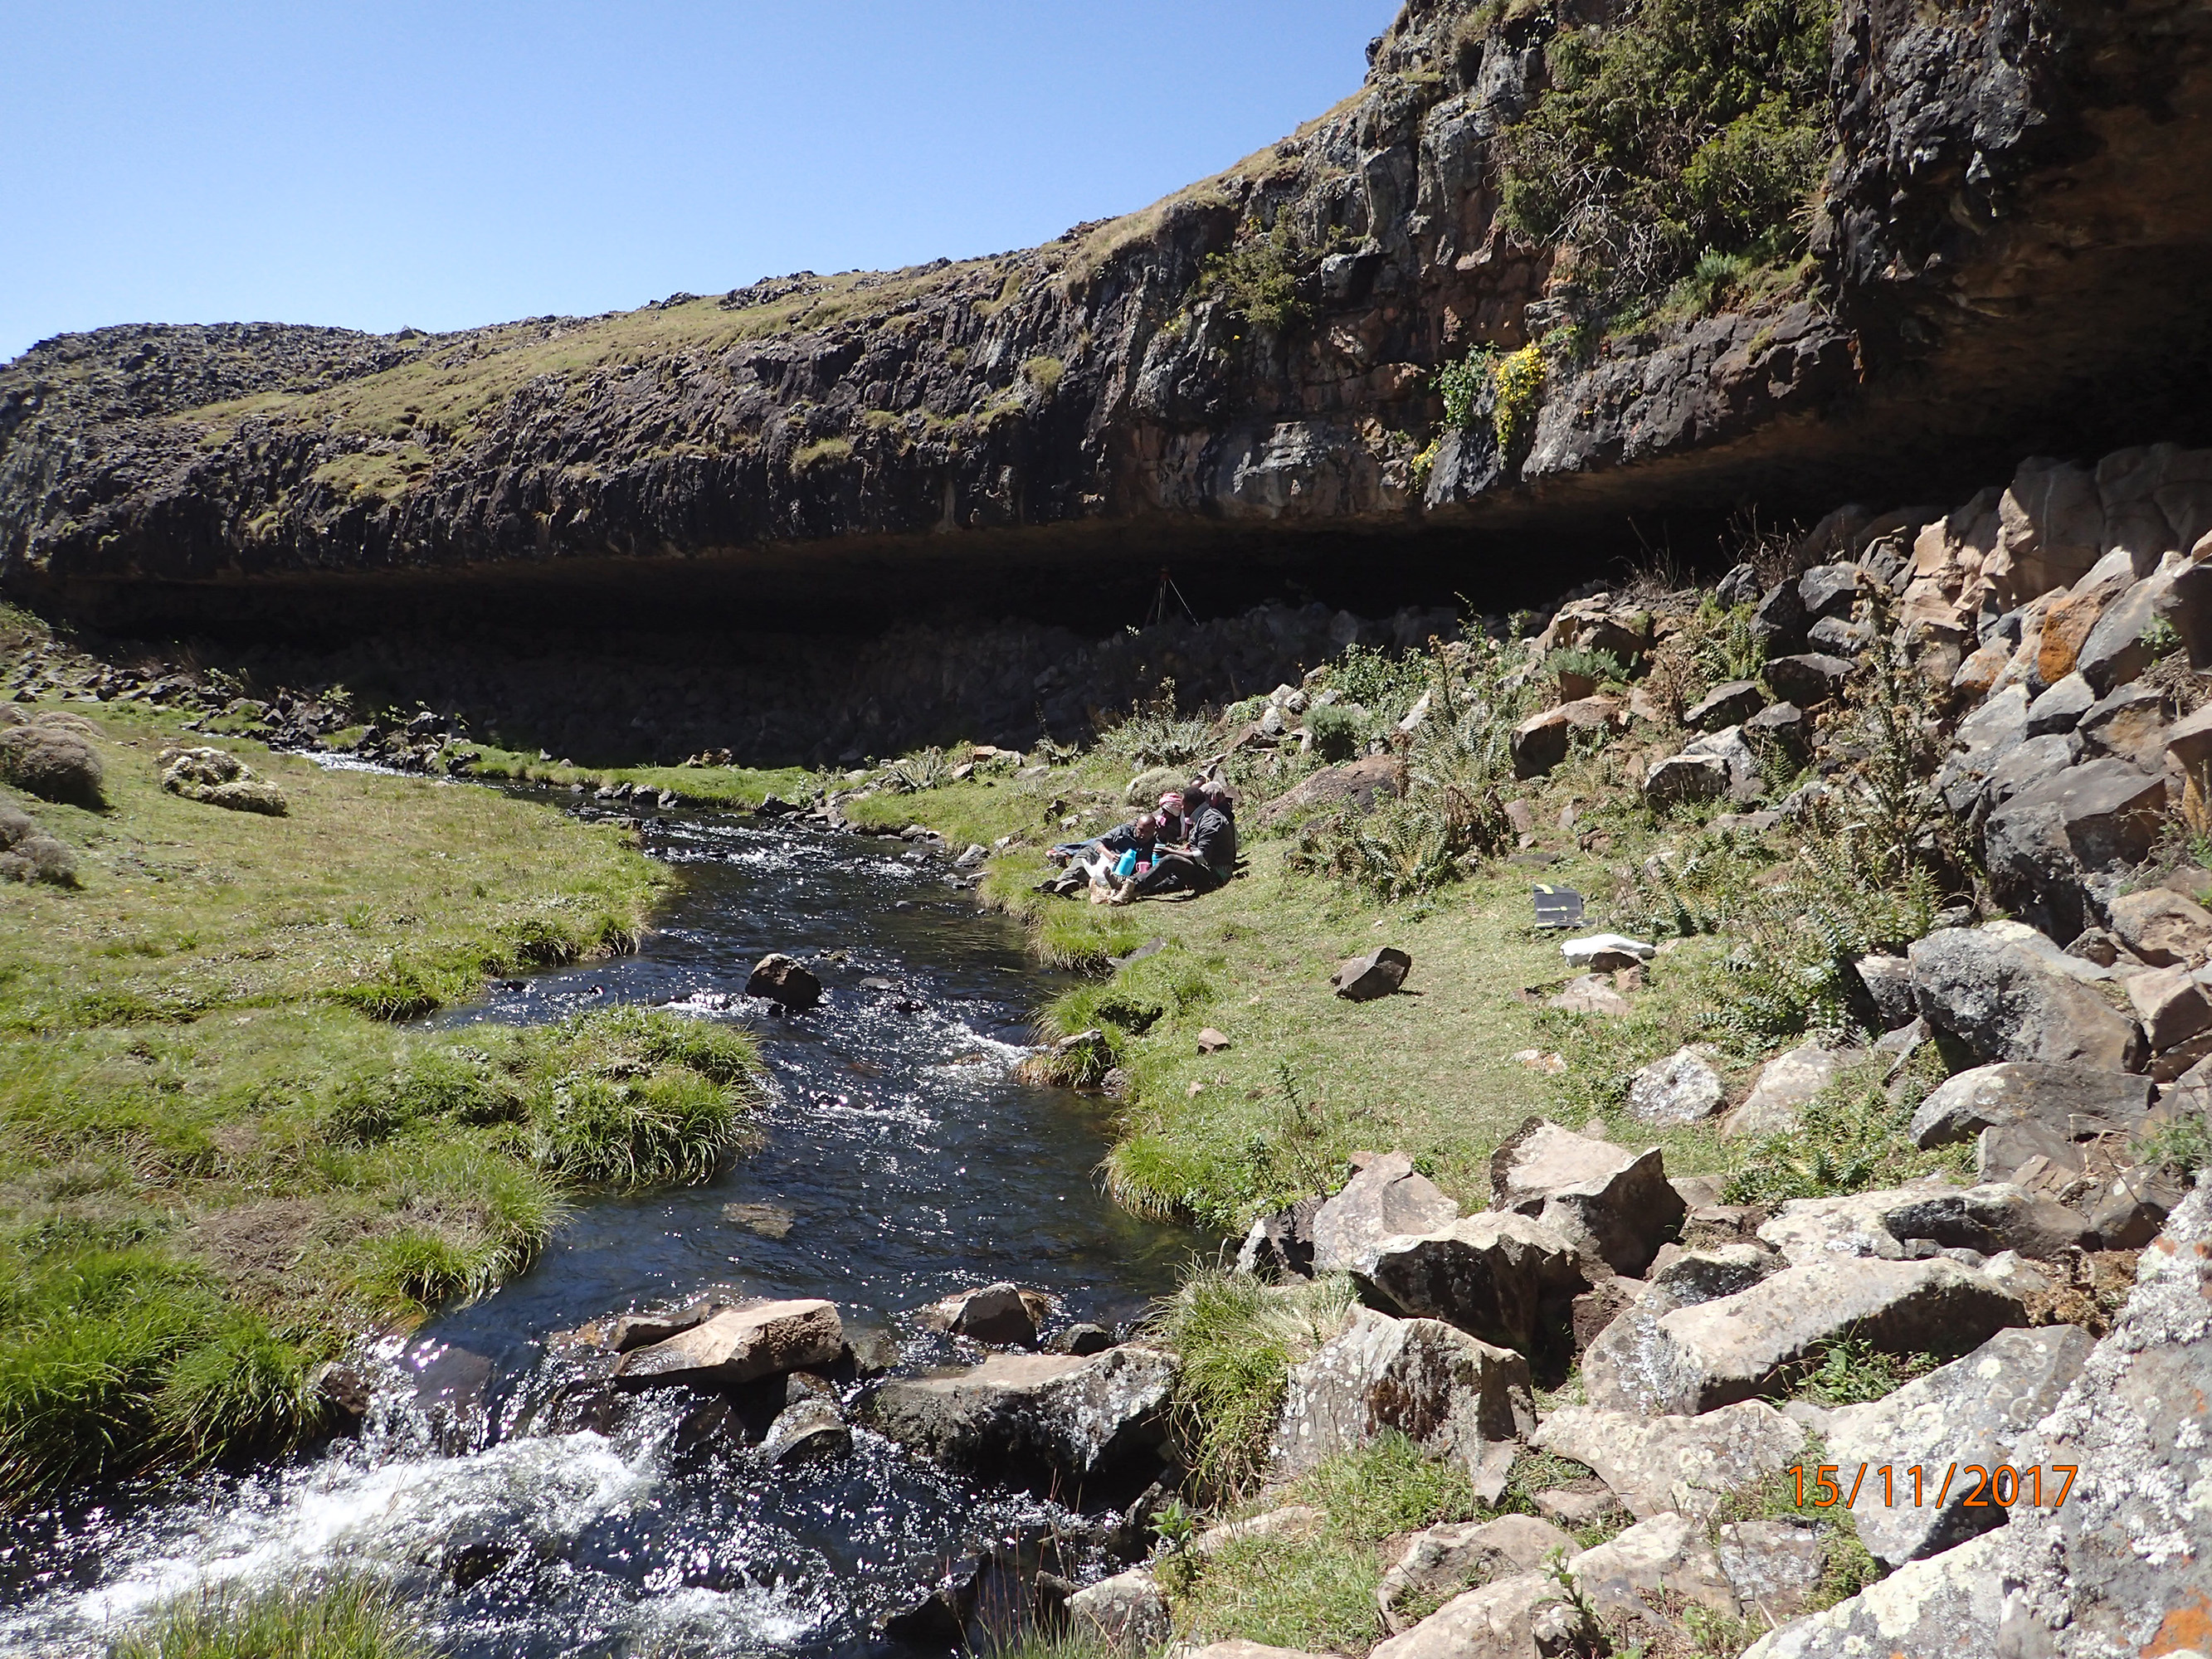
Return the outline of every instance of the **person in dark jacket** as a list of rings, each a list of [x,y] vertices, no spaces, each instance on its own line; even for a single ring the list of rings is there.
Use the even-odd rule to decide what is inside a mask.
[[[1203,893],[1217,890],[1234,875],[1238,855],[1232,797],[1217,786],[1189,792],[1200,803],[1191,806],[1184,842],[1171,846],[1164,840],[1148,873],[1124,883],[1110,902],[1123,905],[1137,898],[1177,891]]]

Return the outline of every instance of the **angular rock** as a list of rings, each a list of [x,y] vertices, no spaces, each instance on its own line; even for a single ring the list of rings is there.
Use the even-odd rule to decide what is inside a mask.
[[[1954,734],[1956,744],[1968,751],[1986,755],[2002,754],[2030,735],[2028,718],[2033,702],[2024,686],[2013,686],[1990,697],[1960,720]]]
[[[1503,1578],[1460,1595],[1401,1634],[1384,1641],[1372,1650],[1368,1659],[1540,1659],[1534,1628],[1540,1609],[1560,1600],[1559,1586],[1547,1570]]]
[[[2079,896],[2082,875],[2133,866],[2145,859],[2162,829],[2168,789],[2164,775],[2148,775],[2123,760],[2106,758],[2075,766],[2021,790],[1992,812],[1983,829],[1984,856],[1997,897],[2057,938],[2072,938],[2087,921]]]
[[[2192,779],[2202,779],[2212,760],[2212,703],[2174,722],[2166,733],[2166,753],[2169,762]],[[2208,579],[2212,579],[2212,566],[2206,566]]]
[[[1365,1001],[1391,995],[1401,988],[1413,964],[1410,954],[1394,947],[1384,946],[1361,957],[1347,959],[1333,973],[1330,981],[1339,997],[1355,1001]]]
[[[1906,957],[1889,955],[1869,955],[1857,958],[1852,965],[1861,985],[1875,1012],[1880,1028],[1886,1032],[1910,1024],[1918,1012],[1913,999],[1911,963]]]
[[[1640,1520],[1604,1543],[1573,1557],[1568,1569],[1582,1593],[1601,1616],[1630,1626],[1646,1622],[1673,1628],[1680,1613],[1694,1606],[1731,1619],[1738,1611],[1737,1599],[1706,1528],[1682,1514],[1663,1513]]]
[[[1401,793],[1405,764],[1396,755],[1386,753],[1360,758],[1322,768],[1262,807],[1255,817],[1262,828],[1323,807],[1347,805],[1362,814],[1371,811],[1379,799]],[[1149,805],[1164,789],[1176,787],[1182,775],[1170,769],[1164,785],[1136,799]]]
[[[1011,1283],[1002,1283],[947,1297],[931,1309],[933,1322],[951,1333],[986,1345],[1034,1348],[1036,1345],[1037,1334],[1035,1313],[1021,1291]]]
[[[1893,1261],[1917,1259],[1932,1249],[1966,1249],[1988,1256],[2009,1249],[2039,1261],[2087,1242],[2087,1228],[2075,1213],[2014,1186],[1994,1182],[1961,1189],[1933,1179],[1896,1188],[1826,1199],[1790,1200],[1759,1231],[1759,1239],[1781,1252],[1793,1267],[1859,1256]]]
[[[1710,1516],[1724,1499],[1800,1460],[1807,1430],[1765,1401],[1747,1400],[1702,1415],[1650,1415],[1589,1407],[1565,1407],[1553,1411],[1530,1437],[1531,1446],[1580,1462],[1592,1469],[1632,1514],[1643,1520],[1670,1510],[1701,1517]]]
[[[952,1563],[934,1584],[885,1618],[881,1627],[884,1635],[911,1646],[947,1649],[959,1646],[966,1640],[968,1625],[980,1599],[987,1571],[987,1560],[980,1555],[968,1555]]]
[[[866,1404],[866,1419],[879,1431],[967,1474],[1067,1495],[1095,1486],[1141,1484],[1156,1474],[1179,1364],[1172,1354],[1128,1344],[1088,1358],[1058,1355],[994,1355],[979,1366],[947,1375],[885,1382]]]
[[[1707,1060],[1692,1048],[1684,1048],[1670,1056],[1639,1069],[1631,1080],[1625,1107],[1627,1114],[1643,1122],[1662,1127],[1676,1127],[1700,1121],[1712,1115],[1721,1106],[1724,1093],[1721,1078]]]
[[[1406,1628],[1401,1612],[1409,1605],[1513,1576],[1540,1571],[1554,1550],[1571,1559],[1581,1550],[1573,1535],[1536,1516],[1507,1513],[1490,1521],[1448,1523],[1431,1527],[1412,1535],[1396,1563],[1386,1572],[1376,1594],[1385,1630],[1395,1635]]]
[[[1631,1005],[1606,975],[1588,973],[1568,981],[1559,991],[1547,1000],[1546,1006],[1571,1012],[1624,1018],[1632,1012]]]
[[[1716,1547],[1722,1570],[1743,1610],[1786,1620],[1802,1611],[1819,1591],[1826,1571],[1826,1549],[1815,1530],[1783,1522],[1754,1521],[1725,1523],[1719,1528]]]
[[[2079,672],[2066,675],[2033,699],[2027,708],[2024,736],[2030,738],[2073,732],[2089,708],[2097,702],[2097,695]]]
[[[2106,696],[2085,713],[2077,728],[2086,755],[2120,759],[2148,773],[2162,767],[2169,726],[2165,695],[2142,685],[2125,685]]]
[[[1841,694],[1850,673],[1851,663],[1843,659],[1820,652],[1770,659],[1763,670],[1765,681],[1778,699],[1802,708],[1819,705]]]
[[[1741,1240],[1677,1253],[1663,1259],[1626,1308],[1621,1310],[1583,1349],[1582,1364],[1588,1400],[1600,1408],[1645,1412],[1650,1395],[1650,1382],[1672,1350],[1672,1340],[1659,1325],[1662,1316],[1680,1309],[1737,1295],[1780,1270],[1785,1263],[1778,1253],[1758,1241]]]
[[[1523,779],[1546,775],[1566,758],[1574,738],[1583,733],[1608,733],[1619,731],[1625,722],[1621,705],[1607,697],[1588,697],[1566,702],[1529,717],[1515,728],[1510,742],[1516,775]]]
[[[2071,768],[2082,754],[2082,741],[2073,733],[2057,733],[2030,738],[2008,750],[1989,770],[1979,796],[1984,808],[1993,809],[2033,787],[2039,785]]]
[[[1849,618],[1856,598],[1861,574],[1860,568],[1853,562],[1838,562],[1811,568],[1798,578],[1798,591],[1807,618]]]
[[[1411,1158],[1401,1152],[1372,1159],[1342,1190],[1317,1207],[1311,1222],[1312,1265],[1315,1273],[1365,1272],[1381,1243],[1395,1235],[1429,1233],[1451,1224],[1459,1215],[1459,1206],[1413,1169]]]
[[[2003,1530],[1965,1548],[1993,1547],[2004,1593],[2002,1644],[2012,1652],[2076,1659],[2118,1652],[2170,1652],[2207,1648],[2206,1608],[2212,1606],[2212,1532],[2203,1498],[2212,1391],[2212,1211],[2202,1187],[2175,1208],[2164,1231],[2142,1255],[2136,1283],[2112,1333],[2098,1343],[2054,1409],[2013,1448],[2016,1468],[2072,1465],[2080,1471],[2063,1505],[2034,1507],[2023,1498]]]
[[[2114,934],[2136,957],[2155,967],[2199,965],[2212,958],[2212,914],[2184,895],[2164,887],[2152,887],[2118,896],[2108,906]]]
[[[793,1012],[809,1010],[818,1003],[823,988],[818,978],[793,957],[777,951],[761,959],[751,970],[745,988],[745,995],[769,999]]]
[[[2138,1249],[2153,1240],[2184,1197],[2183,1190],[2166,1172],[2142,1165],[2122,1171],[2089,1207],[2088,1221],[2106,1250]]]
[[[2008,1062],[1976,1067],[1955,1074],[1933,1091],[1915,1111],[1908,1132],[1917,1146],[1929,1148],[1972,1139],[1990,1127],[2020,1122],[2035,1123],[2071,1139],[2102,1133],[2133,1131],[2149,1108],[2151,1083],[2146,1076],[2086,1066]]]
[[[761,1445],[762,1455],[771,1466],[781,1466],[818,1456],[833,1455],[850,1449],[853,1434],[832,1400],[807,1399],[786,1407],[773,1421]]]
[[[2212,1026],[2212,998],[2187,967],[2173,967],[2134,975],[2126,982],[2127,994],[2152,1053],[2160,1054]]]
[[[1767,643],[1800,640],[1809,620],[1796,582],[1785,580],[1765,595],[1755,610],[1749,626],[1754,636]]]
[[[1867,1464],[1875,1483],[1884,1466],[1893,1470],[1888,1487],[1864,1488],[1852,1511],[1861,1540],[1887,1568],[1937,1553],[2005,1522],[2007,1510],[1986,1501],[1969,1505],[1972,1485],[1956,1481],[1915,1493],[1910,1485],[1898,1486],[1898,1473],[1918,1464],[1924,1468],[1977,1465],[1987,1471],[2014,1462],[2014,1450],[2022,1437],[2055,1406],[2095,1346],[2087,1334],[2071,1325],[2057,1325],[2037,1329],[2003,1329],[1972,1352],[1907,1383],[1881,1401],[1828,1412],[1820,1423],[1830,1460],[1847,1469]]]
[[[1933,1026],[1958,1038],[1979,1060],[1996,1061],[2076,1062],[2115,1071],[2137,1069],[2145,1057],[2138,1027],[2088,988],[2048,968],[2034,953],[1985,933],[1948,927],[1913,943],[1909,949],[1916,1005]]]
[[[1288,1389],[1271,1445],[1275,1471],[1285,1477],[1304,1474],[1333,1455],[1358,1449],[1386,1431],[1401,1432],[1431,1458],[1456,1462],[1468,1471],[1486,1502],[1501,1495],[1516,1440],[1535,1425],[1528,1364],[1522,1355],[1490,1345],[1433,1318],[1395,1319],[1362,1309],[1348,1328],[1290,1371]]]
[[[1743,680],[1725,683],[1717,686],[1684,713],[1683,722],[1696,730],[1713,732],[1743,723],[1767,706],[1767,699],[1755,681]]]
[[[1641,788],[1646,803],[1655,809],[1664,809],[1683,802],[1718,799],[1728,793],[1730,781],[1727,763],[1718,756],[1681,753],[1659,760],[1650,767]]]
[[[1741,722],[1747,740],[1756,745],[1773,744],[1787,756],[1799,758],[1810,750],[1808,723],[1802,709],[1794,702],[1784,701],[1771,704]]]
[[[1735,1295],[1662,1314],[1642,1346],[1620,1355],[1595,1345],[1583,1362],[1590,1398],[1648,1414],[1698,1414],[1785,1389],[1826,1345],[1847,1334],[1887,1353],[1953,1353],[1980,1343],[2000,1328],[2026,1322],[2020,1298],[1948,1259],[1899,1261],[1869,1258],[1822,1261],[1790,1267]],[[1633,1358],[1634,1373],[1620,1368],[1623,1358]]]
[[[1760,763],[1741,726],[1731,726],[1686,742],[1682,751],[1685,756],[1721,759],[1726,767],[1728,777],[1727,794],[1738,803],[1747,803],[1757,797],[1761,788]]]
[[[1665,1179],[1662,1153],[1656,1147],[1639,1153],[1533,1118],[1497,1149],[1491,1162],[1493,1202],[1497,1208],[1531,1217],[1556,1231],[1580,1252],[1619,1273],[1639,1275],[1678,1228],[1687,1206]]]
[[[770,1302],[725,1310],[670,1338],[625,1353],[614,1373],[617,1385],[630,1389],[672,1386],[726,1389],[767,1376],[836,1361],[844,1344],[836,1306],[818,1298]]]
[[[1741,1659],[1960,1659],[2000,1653],[1996,1641],[2000,1605],[1996,1537],[1991,1535],[1911,1565],[1828,1609],[1793,1621],[1760,1638],[1745,1650]]]
[[[1798,1128],[1801,1109],[1836,1079],[1841,1070],[1844,1057],[1817,1042],[1807,1042],[1771,1060],[1762,1067],[1754,1085],[1724,1122],[1722,1132],[1726,1136],[1759,1135],[1792,1132]]]
[[[1524,1215],[1485,1212],[1425,1235],[1387,1238],[1373,1250],[1360,1277],[1379,1300],[1408,1316],[1442,1320],[1484,1340],[1527,1353],[1538,1348],[1553,1318],[1563,1323],[1573,1297],[1589,1286],[1575,1245],[1551,1227]]]
[[[1137,1653],[1160,1645],[1174,1632],[1166,1599],[1148,1568],[1135,1567],[1102,1580],[1067,1597],[1067,1622],[1077,1632]]]
[[[1236,1262],[1237,1271],[1270,1278],[1312,1276],[1314,1270],[1314,1219],[1326,1200],[1316,1194],[1300,1200],[1284,1210],[1255,1218],[1240,1249]]]

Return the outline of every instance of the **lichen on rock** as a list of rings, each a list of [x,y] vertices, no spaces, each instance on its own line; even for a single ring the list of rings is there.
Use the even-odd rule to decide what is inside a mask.
[[[168,748],[161,754],[161,787],[165,791],[191,799],[225,808],[284,817],[289,809],[286,796],[277,786],[260,778],[229,751],[208,747]]]

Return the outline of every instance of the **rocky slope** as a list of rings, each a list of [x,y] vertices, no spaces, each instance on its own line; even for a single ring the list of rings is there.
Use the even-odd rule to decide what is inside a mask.
[[[1499,220],[1494,146],[1544,89],[1550,21],[1450,0],[1413,0],[1372,48],[1361,90],[1274,147],[1136,216],[1079,228],[1040,249],[880,275],[801,276],[594,319],[547,318],[449,335],[380,337],[280,327],[125,327],[44,343],[0,373],[0,582],[121,626],[192,626],[310,606],[349,625],[397,604],[461,622],[488,604],[654,604],[785,619],[899,614],[923,596],[1066,608],[1148,581],[1155,559],[1256,561],[1348,581],[1502,586],[1540,562],[1540,587],[1558,587],[1561,557],[1620,551],[1627,517],[1709,514],[1749,496],[1781,513],[1847,495],[1944,493],[2020,453],[2197,434],[2212,261],[2212,9],[2198,0],[1936,7],[1846,0],[1836,17],[1830,101],[1834,155],[1813,232],[1818,279],[1745,311],[1654,324],[1553,362],[1527,437],[1502,454],[1487,421],[1443,430],[1431,371],[1479,343],[1516,349],[1576,313],[1557,250],[1516,241]],[[1208,257],[1275,236],[1304,314],[1279,328],[1255,325],[1200,283]],[[1347,570],[1338,544],[1290,531],[1388,537],[1395,556]]]

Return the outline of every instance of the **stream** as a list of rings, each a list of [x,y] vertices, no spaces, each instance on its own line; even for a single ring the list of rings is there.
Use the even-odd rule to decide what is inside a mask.
[[[639,818],[647,851],[678,868],[681,881],[635,956],[503,982],[481,1004],[434,1020],[460,1040],[476,1021],[537,1022],[613,1000],[664,1006],[756,1030],[773,1079],[761,1145],[702,1187],[583,1202],[527,1273],[381,1351],[374,1406],[362,1435],[279,1466],[119,1493],[32,1517],[0,1542],[0,1653],[93,1655],[146,1608],[196,1588],[345,1565],[391,1574],[454,1659],[516,1656],[842,1655],[896,1650],[877,1628],[960,1555],[1083,1535],[1082,1520],[1034,1497],[977,1489],[863,1430],[848,1455],[770,1469],[701,1397],[679,1389],[643,1395],[612,1425],[578,1428],[556,1411],[564,1361],[549,1335],[608,1313],[678,1304],[708,1287],[754,1297],[825,1297],[838,1304],[850,1338],[873,1334],[907,1371],[959,1357],[912,1318],[925,1304],[958,1290],[1009,1279],[1053,1297],[1053,1325],[1079,1320],[1126,1330],[1200,1243],[1194,1234],[1131,1218],[1100,1194],[1094,1174],[1108,1127],[1089,1101],[1017,1081],[1029,1014],[1051,988],[1026,957],[1018,928],[948,884],[943,859],[901,844],[714,814]],[[775,949],[809,960],[826,987],[819,1010],[784,1019],[741,994],[752,963]]]

